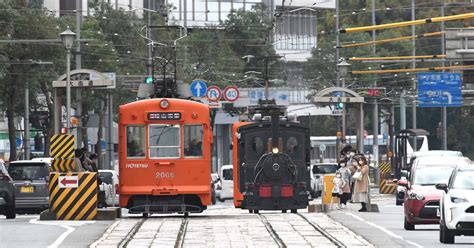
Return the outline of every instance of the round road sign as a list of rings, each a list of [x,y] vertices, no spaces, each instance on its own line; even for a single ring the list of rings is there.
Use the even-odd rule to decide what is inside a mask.
[[[326,145],[324,144],[320,144],[319,149],[322,153],[323,152],[326,150]]]
[[[216,86],[209,86],[206,93],[206,97],[207,97],[209,101],[214,102],[218,101],[220,100],[222,96],[222,92],[221,89]]]
[[[238,88],[234,86],[229,86],[225,88],[224,93],[224,97],[227,101],[232,102],[236,101],[239,97],[240,94]]]

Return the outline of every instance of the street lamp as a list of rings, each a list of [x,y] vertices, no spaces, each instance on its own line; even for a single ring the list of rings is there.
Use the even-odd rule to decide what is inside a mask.
[[[341,59],[340,63],[337,64],[337,72],[340,78],[342,78],[342,82],[341,87],[344,88],[345,88],[345,78],[348,76],[350,67],[351,65],[348,63],[347,63],[345,59]],[[343,105],[342,108],[343,112],[342,117],[342,139],[343,143],[345,141],[346,131],[346,118],[345,113],[346,115],[345,105]],[[344,96],[344,92],[343,95],[341,96]]]
[[[66,125],[68,135],[70,133],[71,121],[71,114],[70,110],[71,106],[71,101],[70,68],[70,62],[71,50],[73,46],[76,35],[75,33],[70,30],[68,25],[66,30],[60,34],[62,41],[63,44],[66,49],[67,53],[66,58],[66,92],[66,114],[67,112],[66,119]]]

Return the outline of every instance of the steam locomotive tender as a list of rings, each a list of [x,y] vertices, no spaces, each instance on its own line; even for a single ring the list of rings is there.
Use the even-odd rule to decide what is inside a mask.
[[[242,209],[248,209],[250,213],[257,213],[261,210],[281,210],[285,213],[288,209],[293,213],[308,206],[308,201],[310,182],[310,136],[308,128],[294,121],[290,121],[284,115],[285,107],[274,105],[274,101],[261,101],[259,105],[249,107],[249,114],[253,115],[253,123],[241,126],[237,129],[238,179],[239,192],[243,194]]]

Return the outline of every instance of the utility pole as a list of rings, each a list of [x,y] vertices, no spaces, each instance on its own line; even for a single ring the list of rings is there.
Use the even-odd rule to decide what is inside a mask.
[[[447,150],[447,109],[446,107],[442,107],[442,148],[443,150]],[[441,54],[446,54],[445,39],[446,35],[442,35],[441,42]],[[444,17],[445,15],[445,0],[442,0],[441,12],[441,16]],[[443,20],[440,24],[441,33],[445,31],[445,24]],[[445,61],[443,58],[442,63],[443,68],[445,65]],[[444,69],[443,72],[445,71]]]
[[[373,120],[372,118],[373,126],[373,154],[375,162],[375,165],[378,166],[379,160],[379,156],[378,135],[379,131],[378,110],[377,96],[374,97],[373,116]],[[372,25],[376,25],[375,6],[375,1],[377,0],[372,0]],[[376,29],[372,30],[372,39],[374,43],[373,47],[373,51],[374,57],[376,54],[376,46],[375,42],[376,38]],[[374,82],[373,84],[374,88],[377,87],[377,82],[374,78]]]
[[[340,53],[339,55],[340,43],[340,39],[339,28],[340,30],[339,23],[339,0],[335,0],[336,16],[335,29],[336,37],[336,59],[335,63],[336,69],[339,62]],[[343,119],[339,116],[336,116],[336,132],[340,132],[341,130],[341,119]],[[336,149],[338,152],[341,148],[341,139],[337,137],[336,142]],[[336,86],[339,87],[341,86],[339,73],[337,71],[336,76]],[[345,133],[342,133],[342,140],[345,140]],[[337,158],[339,157],[338,155]]]
[[[413,82],[413,90],[414,94],[412,102],[412,128],[415,129],[417,128],[417,109],[416,111],[417,98],[416,94],[417,90],[417,82],[415,79]],[[415,17],[416,17],[415,8],[415,0],[411,0],[411,13],[412,21],[416,20]],[[413,56],[416,56],[416,38],[412,39],[412,44],[413,48],[412,53]],[[413,141],[414,146],[413,149],[415,152],[417,149],[417,141],[416,136]],[[415,25],[412,25],[412,36],[415,37],[416,33],[415,32]],[[412,66],[413,69],[417,68],[416,67],[416,61],[417,60],[413,59]]]
[[[82,12],[81,1],[76,0],[76,40],[77,40],[75,57],[76,63],[76,69],[81,69],[81,43],[80,39]],[[83,126],[82,117],[82,95],[81,88],[78,87],[76,90],[76,114],[78,121],[76,133],[77,133],[76,138],[76,144],[77,148],[82,148],[82,124]]]
[[[25,135],[24,139],[25,153],[25,157],[24,155],[25,160],[29,160],[30,158],[30,150],[31,148],[30,143],[30,139],[29,112],[29,84],[27,80],[25,83],[25,110],[24,125]]]

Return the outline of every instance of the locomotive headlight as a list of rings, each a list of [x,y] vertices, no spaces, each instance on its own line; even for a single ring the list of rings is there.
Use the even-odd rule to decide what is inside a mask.
[[[166,109],[169,107],[169,103],[168,100],[164,99],[160,101],[160,106],[161,108]]]
[[[276,147],[275,146],[272,150],[272,153],[275,154],[279,153],[279,149]]]

